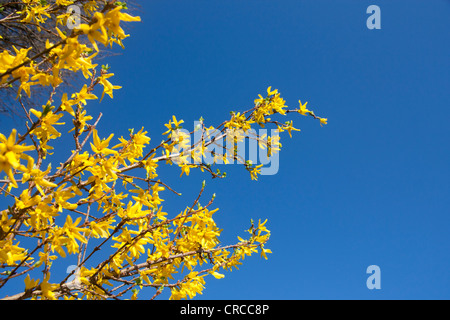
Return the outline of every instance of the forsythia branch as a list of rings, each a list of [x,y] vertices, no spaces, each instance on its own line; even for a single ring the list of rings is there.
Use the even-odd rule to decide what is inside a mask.
[[[96,57],[101,47],[123,46],[123,42],[128,36],[122,28],[124,22],[137,22],[141,19],[125,13],[126,6],[123,2],[92,0],[58,0],[52,1],[22,0],[15,6],[9,3],[0,24],[9,28],[20,28],[24,25],[34,33],[57,36],[59,40],[53,43],[48,38],[43,49],[13,46],[0,52],[0,91],[13,88],[26,119],[25,128],[0,135],[0,169],[6,176],[0,180],[0,194],[8,199],[9,206],[0,209],[0,289],[5,290],[11,285],[20,290],[17,294],[3,295],[5,300],[38,299],[135,299],[152,289],[149,299],[155,299],[167,288],[171,299],[188,299],[202,293],[207,275],[223,279],[222,273],[239,267],[247,256],[257,253],[266,258],[271,251],[265,247],[271,235],[264,222],[251,220],[246,239],[238,237],[239,242],[229,245],[220,245],[219,237],[222,231],[215,223],[214,214],[219,210],[213,207],[215,194],[202,205],[206,181],[192,204],[177,214],[164,212],[162,193],[167,189],[182,198],[160,173],[159,166],[170,165],[181,169],[180,179],[198,169],[214,178],[225,178],[226,174],[215,166],[236,161],[249,172],[251,179],[257,180],[263,165],[251,163],[239,153],[239,143],[251,138],[270,156],[279,152],[281,145],[279,136],[256,133],[255,128],[274,127],[280,132],[298,131],[291,120],[284,122],[274,119],[294,113],[318,119],[322,126],[328,120],[317,116],[300,101],[298,109],[289,109],[278,91],[268,87],[266,96],[259,95],[250,108],[242,112],[231,112],[230,117],[215,128],[206,126],[204,119],[190,132],[182,128],[183,121],[173,116],[166,125],[161,143],[153,143],[144,128],[113,141],[114,133],[102,138],[98,131],[102,113],[95,118],[87,112],[88,100],[98,100],[96,90],[113,99],[113,91],[122,88],[112,84],[108,66],[97,67]],[[47,100],[39,102],[42,108],[29,108],[22,98],[23,91],[31,99],[31,87],[51,89]],[[71,5],[79,6],[83,22],[67,34],[64,29],[70,15],[66,9]],[[74,93],[61,85],[66,74],[82,74],[86,83],[73,82]],[[72,256],[78,257],[71,270],[65,273],[56,267]],[[54,141],[62,141],[64,146],[69,146],[65,138],[73,131],[70,150],[54,150]],[[56,152],[64,160],[54,169],[51,164]],[[225,155],[214,151],[212,147],[226,149]],[[190,141],[191,134],[198,137],[197,141]]]

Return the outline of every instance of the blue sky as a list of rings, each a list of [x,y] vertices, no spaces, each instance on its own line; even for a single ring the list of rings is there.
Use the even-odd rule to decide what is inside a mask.
[[[420,1],[308,0],[142,1],[142,7],[137,13],[143,21],[129,25],[130,38],[125,40],[126,50],[106,60],[115,74],[112,82],[123,86],[112,100],[105,97],[102,103],[90,106],[90,114],[104,113],[98,131],[105,137],[115,131],[116,137],[127,134],[129,128],[139,129],[144,126],[155,144],[161,141],[165,123],[174,115],[184,120],[188,129],[202,115],[208,125],[216,126],[229,117],[229,110],[247,110],[259,93],[264,94],[269,85],[279,90],[289,106],[296,108],[300,99],[319,115],[328,118],[328,126],[321,127],[317,121],[299,115],[293,117],[295,126],[302,129],[290,138],[283,133],[279,173],[272,176],[263,176],[255,183],[241,166],[225,166],[228,175],[225,180],[212,180],[205,174],[195,172],[178,180],[180,170],[175,167],[161,168],[160,177],[184,195],[180,198],[165,192],[165,210],[176,214],[192,202],[205,178],[207,182],[206,195],[216,194],[217,222],[223,230],[223,244],[233,243],[249,225],[250,219],[267,219],[272,236],[268,246],[273,252],[267,261],[256,256],[245,260],[239,271],[228,272],[223,280],[209,278],[204,293],[195,299],[449,299],[450,278],[449,151],[450,59],[449,0]],[[377,264],[381,269],[381,290],[367,290],[366,267]],[[377,4],[381,10],[381,30],[369,30],[366,26],[367,6]]]
[[[223,280],[210,279],[202,298],[217,299],[334,299],[449,298],[449,193],[448,108],[450,100],[450,32],[448,28],[449,1],[228,1],[145,1],[140,14],[143,22],[132,26],[124,54],[111,60],[111,65],[124,87],[106,107],[103,123],[113,126],[146,127],[158,143],[162,125],[174,114],[188,124],[203,116],[209,124],[216,125],[229,116],[229,110],[246,110],[256,96],[270,86],[279,89],[289,106],[296,107],[299,98],[318,114],[328,118],[329,125],[322,127],[310,118],[296,117],[295,122],[302,131],[290,139],[284,134],[278,175],[261,177],[258,182],[251,181],[242,168],[226,166],[228,177],[224,181],[208,180],[207,192],[217,193],[218,223],[223,229],[224,244],[233,241],[249,223],[249,219],[268,218],[272,237],[269,246],[274,252],[267,261],[258,257],[248,259],[238,272],[227,273]],[[174,184],[186,197],[184,202],[174,198],[173,208],[183,208],[195,194],[205,176],[194,174],[182,182],[177,180],[178,169],[172,168]],[[381,10],[381,30],[370,30],[366,28],[367,6],[377,3]],[[381,267],[381,290],[368,290],[366,268],[373,263]]]

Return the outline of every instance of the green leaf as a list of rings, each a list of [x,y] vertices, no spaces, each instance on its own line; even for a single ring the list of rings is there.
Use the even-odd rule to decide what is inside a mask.
[[[55,107],[52,107],[50,103],[47,103],[44,108],[44,109],[42,113],[42,117],[44,117]]]
[[[124,8],[124,10],[128,9],[127,4],[124,2],[120,2],[119,1],[115,2],[116,7],[117,6],[121,6],[123,10]]]

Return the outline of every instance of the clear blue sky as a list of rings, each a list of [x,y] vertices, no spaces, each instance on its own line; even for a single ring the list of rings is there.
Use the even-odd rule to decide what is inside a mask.
[[[225,166],[228,176],[225,180],[212,180],[205,174],[195,172],[179,181],[179,167],[161,168],[160,177],[184,194],[181,199],[165,192],[165,209],[175,214],[191,203],[201,186],[201,180],[207,179],[206,195],[216,194],[217,222],[223,230],[223,244],[232,243],[249,225],[250,219],[267,218],[272,235],[268,246],[273,252],[267,261],[256,256],[245,260],[239,271],[234,271],[221,280],[209,277],[202,299],[450,299],[449,171],[450,41],[449,21],[450,1],[442,0],[425,1],[301,0],[153,1],[143,1],[139,14],[143,21],[131,24],[124,54],[106,59],[116,76],[111,81],[122,86],[112,101],[106,97],[100,105],[92,104],[91,114],[104,113],[98,131],[105,137],[111,132],[126,135],[129,128],[146,128],[155,143],[161,142],[164,126],[173,114],[183,119],[188,129],[202,115],[209,125],[216,125],[228,118],[230,110],[246,110],[259,93],[264,94],[268,86],[279,89],[289,106],[297,107],[299,98],[319,115],[328,118],[329,125],[322,127],[310,118],[295,115],[294,122],[302,131],[291,138],[283,134],[279,174],[272,176],[263,176],[255,183],[242,167]],[[370,30],[366,27],[367,7],[376,3],[381,9],[381,30]],[[368,290],[366,268],[374,264],[381,267],[381,290]]]

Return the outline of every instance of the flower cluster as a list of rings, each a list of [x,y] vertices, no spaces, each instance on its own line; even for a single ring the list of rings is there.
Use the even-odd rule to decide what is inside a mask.
[[[99,68],[95,61],[100,44],[106,46],[121,45],[126,36],[121,23],[141,20],[123,12],[125,4],[113,1],[82,0],[78,1],[60,0],[52,1],[22,0],[21,4],[5,23],[33,25],[36,31],[45,34],[51,26],[51,32],[60,38],[55,42],[48,41],[40,53],[30,56],[30,47],[0,52],[0,91],[17,83],[17,102],[21,104],[28,121],[22,135],[13,130],[8,137],[0,133],[0,171],[7,175],[0,183],[0,193],[9,199],[10,205],[0,210],[0,289],[8,283],[22,281],[15,286],[23,290],[8,299],[116,299],[129,296],[134,300],[146,288],[153,288],[155,299],[166,287],[171,293],[171,299],[191,298],[203,292],[207,275],[223,279],[225,271],[237,268],[247,256],[257,253],[266,258],[271,251],[265,247],[270,235],[265,222],[251,222],[247,239],[239,237],[235,244],[221,245],[219,239],[221,232],[213,217],[219,210],[213,206],[215,195],[204,201],[205,181],[194,203],[175,215],[165,212],[163,194],[169,192],[182,196],[160,178],[159,166],[166,163],[181,168],[181,176],[190,174],[191,170],[199,169],[208,173],[214,178],[223,178],[226,174],[212,170],[215,164],[239,160],[235,142],[227,156],[215,155],[207,149],[215,140],[210,136],[213,131],[222,138],[230,136],[234,142],[244,139],[240,132],[272,124],[280,131],[296,131],[291,120],[282,124],[273,118],[277,115],[285,116],[292,112],[313,116],[326,125],[326,119],[317,117],[301,103],[299,109],[289,109],[277,91],[269,87],[265,99],[260,95],[248,111],[234,113],[216,129],[205,126],[202,118],[198,130],[202,139],[192,142],[187,135],[179,130],[184,122],[174,116],[166,125],[165,140],[150,147],[152,141],[145,128],[114,140],[113,132],[103,135],[97,130],[102,114],[95,118],[86,111],[88,100],[98,100],[95,90],[100,84],[103,88],[101,99],[106,95],[113,98],[113,91],[122,87],[111,84],[107,65]],[[27,108],[23,105],[21,91],[32,97],[32,86],[52,89],[42,107]],[[69,18],[66,8],[75,3],[83,9],[83,24],[67,33],[61,27]],[[78,257],[75,271],[60,277],[52,264],[56,260],[61,261],[70,256]],[[61,90],[65,73],[82,74],[87,83],[73,85],[79,89],[72,92]],[[270,154],[280,151],[279,137],[257,136],[258,144]],[[56,152],[56,142],[70,132],[73,139],[73,150]],[[258,178],[262,165],[242,162],[254,181]],[[214,163],[204,163],[201,159],[209,152]],[[59,165],[51,166],[51,159],[58,159]]]

